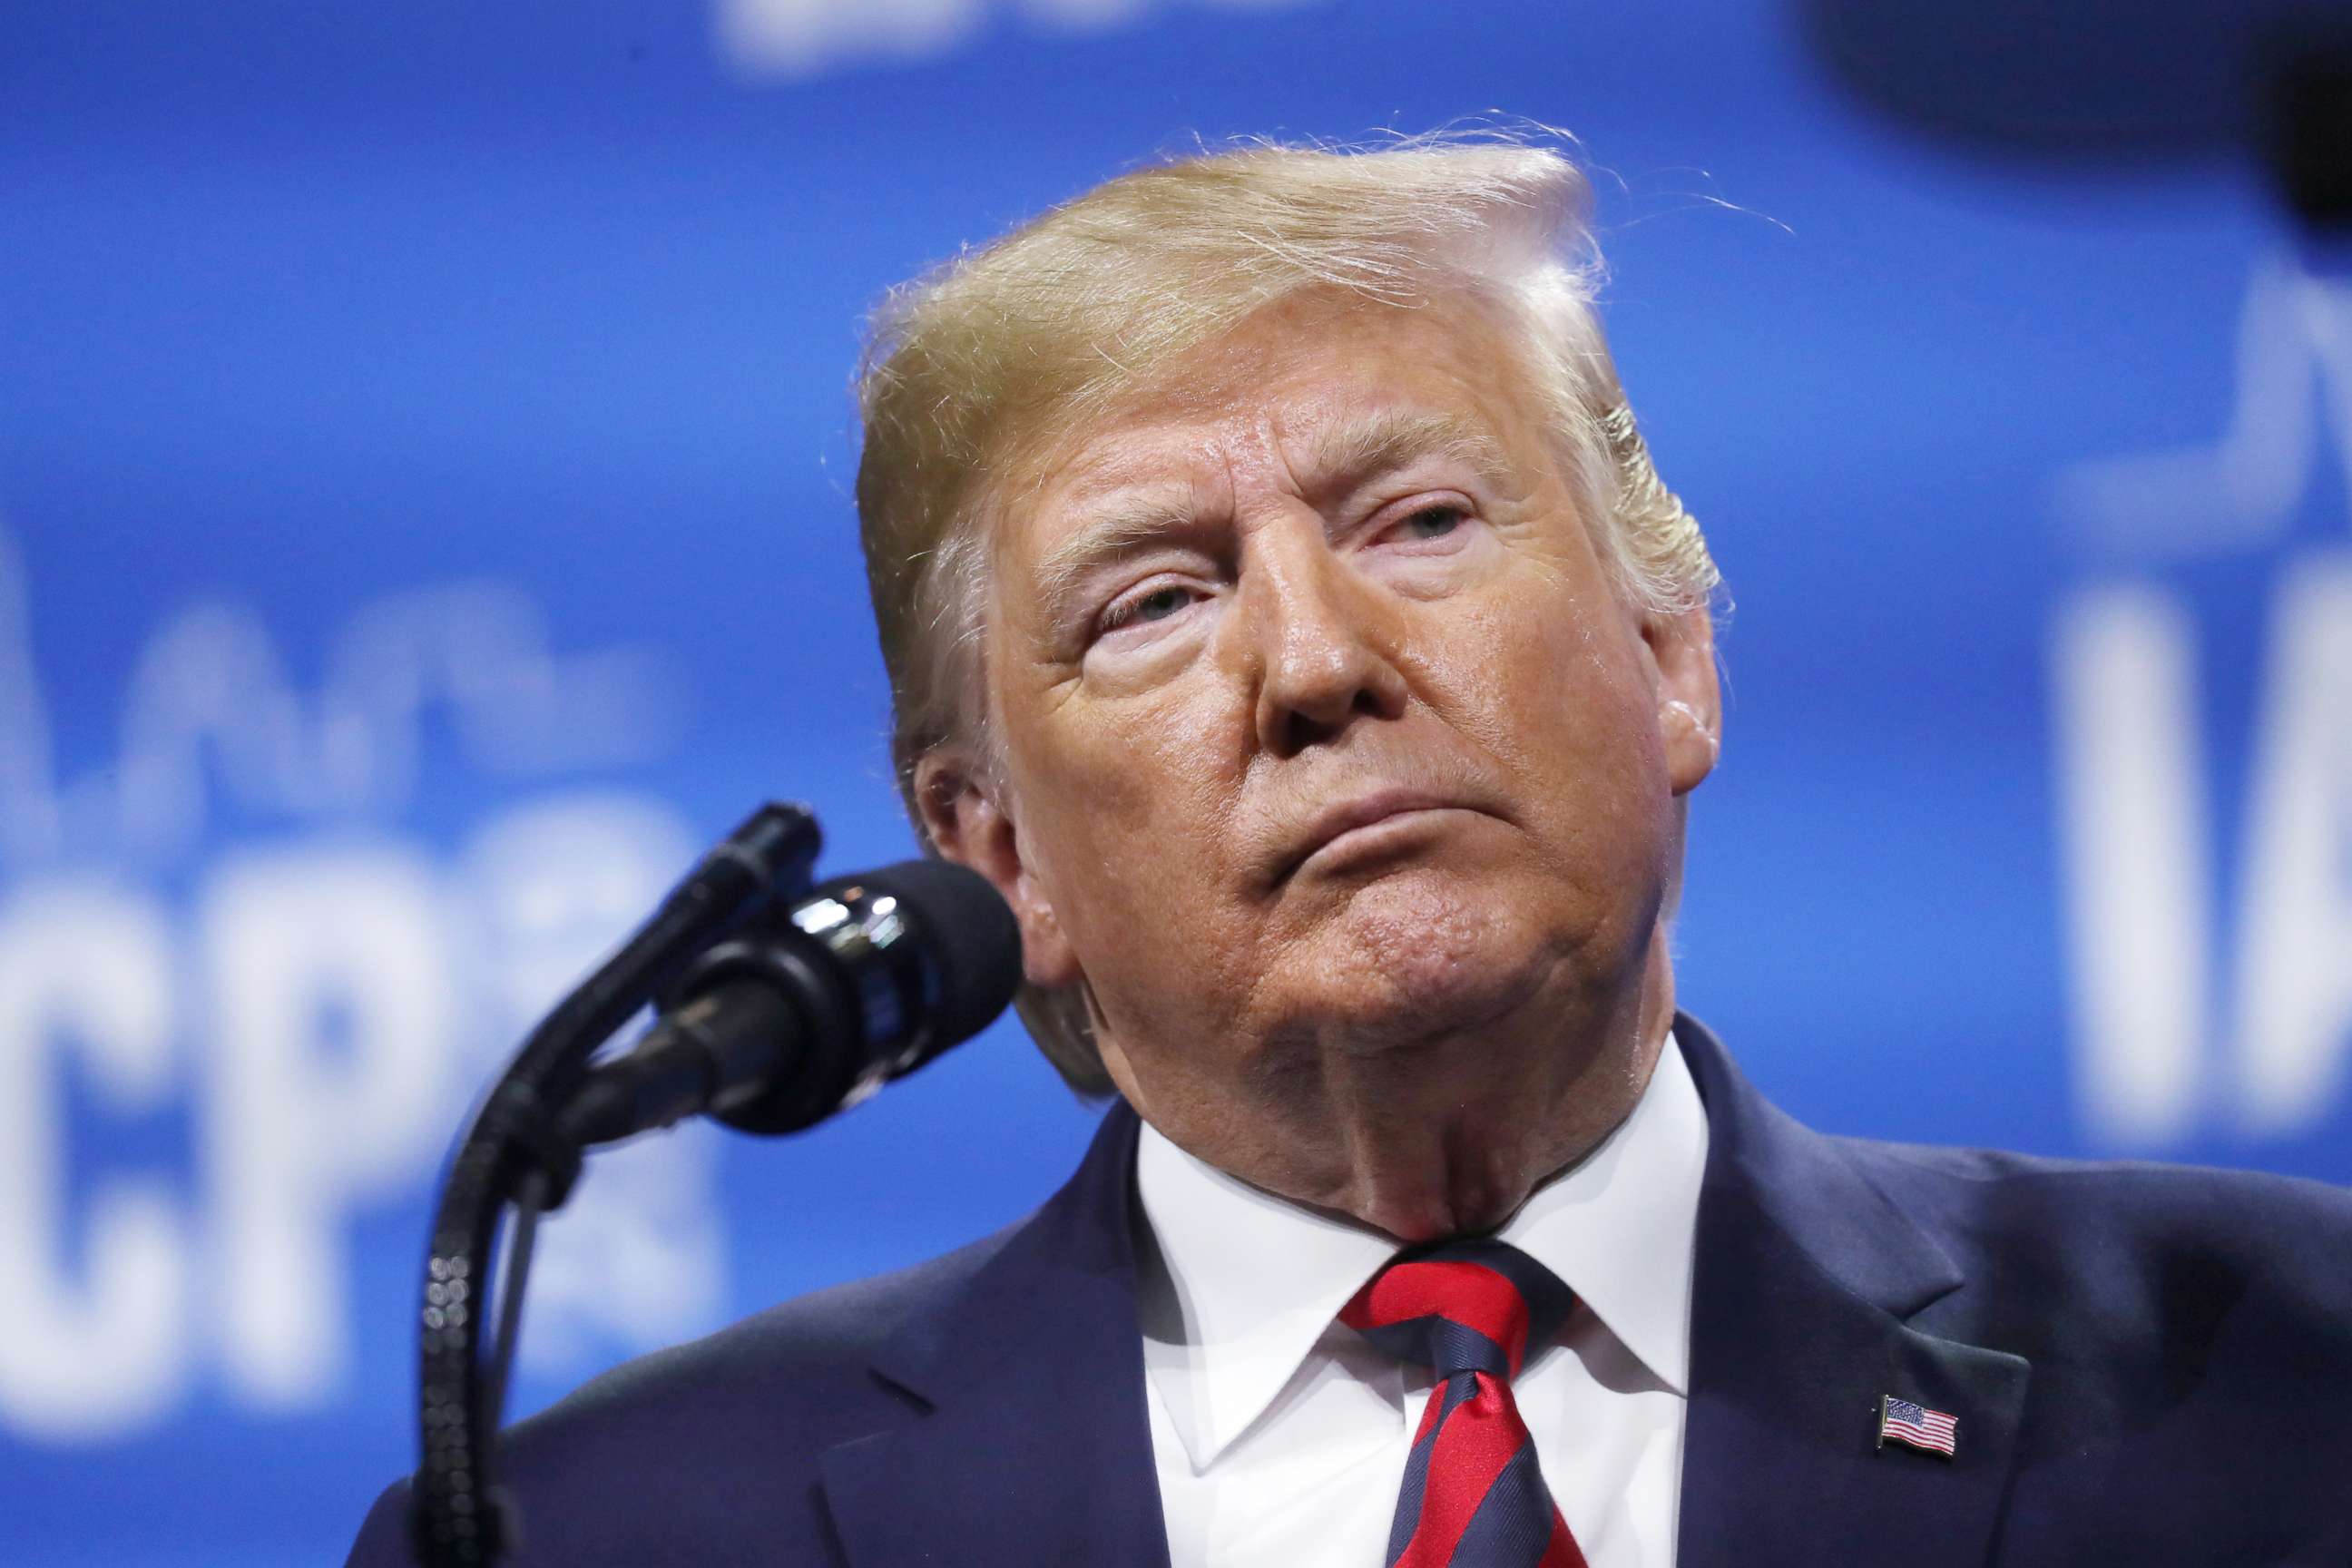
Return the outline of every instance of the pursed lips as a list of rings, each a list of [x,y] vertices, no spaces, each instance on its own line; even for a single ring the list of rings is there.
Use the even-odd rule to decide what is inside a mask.
[[[1285,882],[1319,852],[1351,833],[1404,815],[1436,810],[1478,810],[1462,800],[1415,788],[1389,787],[1364,794],[1328,805],[1315,815],[1278,868],[1275,881]]]

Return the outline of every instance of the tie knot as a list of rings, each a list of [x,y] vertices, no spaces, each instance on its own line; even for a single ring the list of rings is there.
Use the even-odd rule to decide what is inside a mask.
[[[1507,1380],[1517,1376],[1529,1346],[1543,1344],[1556,1332],[1574,1302],[1572,1292],[1540,1263],[1508,1244],[1485,1239],[1444,1242],[1402,1253],[1348,1303],[1339,1319],[1388,1353],[1431,1368],[1441,1381],[1465,1372],[1485,1372]]]

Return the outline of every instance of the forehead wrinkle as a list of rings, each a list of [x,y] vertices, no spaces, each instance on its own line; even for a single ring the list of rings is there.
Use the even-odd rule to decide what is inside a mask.
[[[1114,498],[1099,507],[1087,510],[1087,519],[1048,551],[1034,571],[1034,578],[1049,610],[1056,609],[1073,594],[1088,572],[1194,524],[1198,519],[1198,508],[1188,486],[1184,494],[1160,490]]]
[[[1293,479],[1307,492],[1364,482],[1430,455],[1457,458],[1502,489],[1513,485],[1517,473],[1505,449],[1480,420],[1459,411],[1384,407],[1341,415],[1320,426],[1306,441],[1307,463]],[[1202,520],[1197,485],[1187,483],[1118,493],[1097,505],[1077,504],[1084,520],[1045,553],[1032,575],[1049,615],[1058,616],[1090,572],[1163,539],[1195,528]],[[1279,452],[1279,437],[1268,442]]]
[[[1405,408],[1383,408],[1339,416],[1316,431],[1307,442],[1308,466],[1301,479],[1312,489],[1360,482],[1405,466],[1424,456],[1446,456],[1464,461],[1491,481],[1507,487],[1514,479],[1514,468],[1504,449],[1481,422],[1465,414]]]

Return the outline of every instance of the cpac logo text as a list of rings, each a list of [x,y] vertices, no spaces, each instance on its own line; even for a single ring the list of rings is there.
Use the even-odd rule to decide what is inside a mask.
[[[2077,1079],[2086,1131],[2114,1145],[2158,1148],[2217,1129],[2254,1140],[2291,1137],[2336,1115],[2352,1081],[2352,554],[2341,518],[2352,457],[2352,284],[2280,263],[2256,275],[2241,323],[2237,404],[2224,435],[2211,447],[2084,463],[2063,479],[2060,510],[2104,556],[2129,558],[2130,569],[2076,590],[2062,604],[2053,638],[2054,700],[2076,1012]],[[2208,799],[2217,763],[2206,741],[2201,628],[2184,584],[2200,572],[2260,551],[2276,557],[2235,849],[2234,921],[2217,919],[2216,822]],[[2316,540],[2304,528],[2333,483],[2344,485]]]
[[[235,603],[194,600],[155,626],[129,676],[111,760],[68,776],[52,757],[54,727],[37,665],[27,563],[0,531],[0,1435],[47,1444],[109,1441],[163,1424],[200,1388],[259,1416],[320,1408],[347,1395],[355,1361],[354,1232],[368,1220],[409,1214],[425,1195],[473,1088],[553,996],[656,900],[692,857],[693,838],[663,800],[613,783],[614,771],[664,748],[677,705],[666,663],[647,649],[560,653],[534,605],[497,584],[464,583],[396,595],[357,608],[330,639],[322,676],[307,685],[291,678],[266,620]],[[709,1325],[724,1301],[724,1238],[710,1193],[712,1144],[696,1135],[620,1152],[548,1236],[525,1353],[559,1370],[584,1352],[640,1350]],[[469,776],[491,805],[429,813],[421,784]]]

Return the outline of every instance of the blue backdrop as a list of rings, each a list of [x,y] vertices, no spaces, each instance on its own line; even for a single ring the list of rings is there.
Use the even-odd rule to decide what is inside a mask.
[[[884,760],[885,709],[847,503],[856,321],[885,286],[1160,149],[1244,132],[1346,137],[1497,108],[1574,129],[1600,174],[1619,358],[1665,473],[1707,525],[1734,590],[1727,755],[1694,811],[1682,990],[1785,1107],[1828,1129],[2063,1152],[2157,1154],[2352,1177],[2352,284],[2306,261],[2253,172],[2221,163],[2129,177],[1980,167],[1894,132],[1837,97],[1778,6],[1731,0],[1423,5],[1408,0],[751,0],[215,6],[16,0],[0,58],[0,1560],[50,1565],[332,1561],[375,1489],[411,1462],[409,1310],[428,1189],[468,1093],[543,1005],[756,799],[794,795],[820,809],[837,869],[907,853]],[[1092,1124],[1008,1024],[856,1112],[799,1140],[756,1144],[703,1129],[606,1157],[544,1241],[517,1403],[536,1406],[600,1367],[794,1292],[919,1258],[1013,1218],[1059,1181]]]

